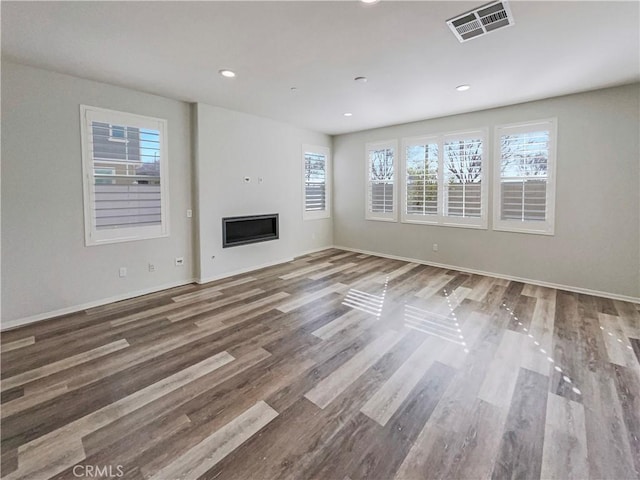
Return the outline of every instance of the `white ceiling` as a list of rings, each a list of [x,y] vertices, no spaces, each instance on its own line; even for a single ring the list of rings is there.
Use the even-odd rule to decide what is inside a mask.
[[[192,102],[204,102],[275,119],[330,134],[336,134],[458,113],[640,81],[640,19],[638,2],[585,1],[579,2],[510,1],[515,25],[461,44],[446,26],[446,20],[486,2],[384,1],[370,6],[356,1],[308,2],[2,2],[2,54],[5,59]],[[223,67],[237,71],[237,78],[227,80],[216,73]],[[454,87],[467,82],[472,89],[460,94]],[[359,74],[370,78],[366,85],[352,81]],[[353,112],[353,116],[345,119],[344,112]]]

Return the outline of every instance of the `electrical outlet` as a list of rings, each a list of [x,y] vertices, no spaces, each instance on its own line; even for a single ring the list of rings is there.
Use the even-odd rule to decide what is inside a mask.
[[[434,243],[432,248],[433,250],[433,252],[438,252],[438,244],[436,243]]]
[[[248,177],[244,177],[243,181],[245,182],[243,183],[250,183],[251,179],[251,178],[247,176]]]
[[[186,214],[188,218],[192,218],[193,213],[191,209],[187,209]]]
[[[176,257],[175,260],[175,266],[183,266],[184,264],[184,257]]]
[[[119,270],[119,277],[122,278],[126,277],[127,275],[127,268],[125,267],[120,267]]]
[[[151,263],[149,263],[148,266],[148,271],[150,272],[154,272],[155,270],[155,265]]]

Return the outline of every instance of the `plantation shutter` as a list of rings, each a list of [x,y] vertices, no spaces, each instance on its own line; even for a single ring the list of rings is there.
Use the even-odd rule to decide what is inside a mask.
[[[326,210],[327,206],[326,202],[327,196],[326,186],[327,170],[327,158],[326,154],[305,152],[304,156],[305,162],[305,192],[304,207],[306,212],[314,212]]]
[[[444,216],[466,218],[480,218],[483,213],[482,205],[483,157],[483,139],[479,136],[470,136],[465,138],[447,139],[444,144]]]
[[[405,211],[407,216],[433,216],[438,214],[438,165],[439,161],[438,142],[421,142],[417,144],[407,145],[405,152],[406,157],[405,170]]]
[[[496,127],[495,145],[496,167],[494,171],[494,229],[498,230],[540,234],[553,234],[554,228],[556,119],[543,120],[519,124],[505,125]]]
[[[167,233],[164,206],[165,177],[164,121],[86,107],[84,116],[85,174],[86,193],[85,204],[85,215],[91,227],[88,233],[92,243],[161,236]]]
[[[543,222],[547,219],[546,210],[549,146],[549,131],[538,131],[504,135],[500,135],[500,146],[501,150],[500,159],[500,220],[516,220],[530,222]]]
[[[367,201],[368,208],[367,218],[378,219],[389,219],[393,220],[395,216],[395,146],[389,143],[383,144],[367,145],[368,161],[367,160],[368,174]]]

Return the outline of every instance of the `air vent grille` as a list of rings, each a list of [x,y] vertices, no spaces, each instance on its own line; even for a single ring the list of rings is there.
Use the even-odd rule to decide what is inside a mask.
[[[448,20],[447,23],[458,40],[462,42],[481,36],[501,28],[515,24],[513,18],[506,0],[487,4]]]

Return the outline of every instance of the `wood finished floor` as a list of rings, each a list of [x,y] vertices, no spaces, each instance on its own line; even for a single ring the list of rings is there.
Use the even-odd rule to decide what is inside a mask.
[[[203,285],[189,285],[15,329],[2,334],[2,477],[37,479],[95,478],[98,466],[104,478],[120,476],[133,479],[386,479],[585,478],[622,480],[640,477],[640,313],[634,304],[332,249],[299,258],[292,262]]]

